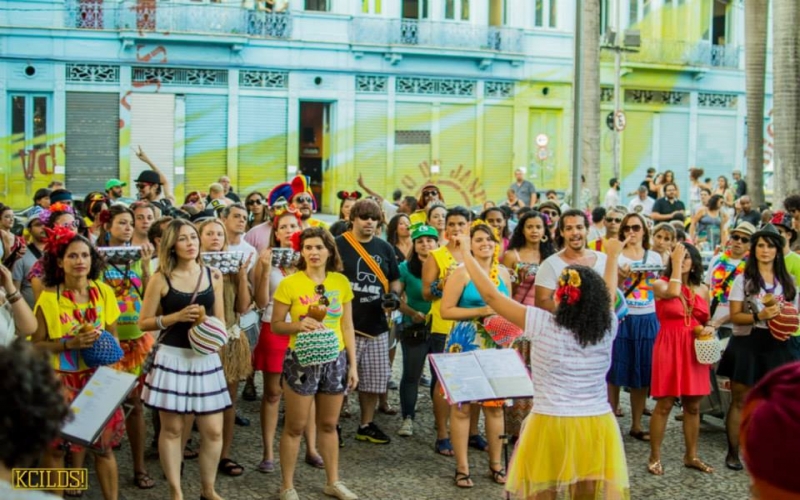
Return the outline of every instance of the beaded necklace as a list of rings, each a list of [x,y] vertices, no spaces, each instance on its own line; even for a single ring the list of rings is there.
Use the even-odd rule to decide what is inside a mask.
[[[694,308],[694,300],[696,295],[694,291],[690,288],[682,284],[681,287],[681,292],[679,297],[683,306],[684,312],[684,325],[688,327],[691,325],[692,316]],[[687,297],[684,292],[684,289],[688,290],[689,296]],[[686,303],[688,298],[688,304]]]
[[[94,325],[98,317],[96,306],[99,292],[97,288],[90,285],[87,288],[90,304],[86,309],[82,315],[80,309],[76,301],[74,292],[73,290],[65,289],[62,294],[66,298],[75,306],[72,313],[73,317],[77,323],[81,324],[86,323]]]

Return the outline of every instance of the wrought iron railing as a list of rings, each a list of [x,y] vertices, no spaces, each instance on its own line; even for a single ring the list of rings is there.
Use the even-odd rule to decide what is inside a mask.
[[[111,3],[100,0],[66,0],[66,13],[65,26],[71,28],[101,30],[127,30],[150,31],[168,33],[200,33],[226,35],[242,35],[263,38],[289,38],[291,34],[291,17],[289,12],[271,12],[242,8],[240,4],[199,3],[176,0],[170,2],[160,1],[123,0],[118,3]]]
[[[523,49],[523,33],[521,29],[502,27],[481,26],[458,22],[441,22],[422,20],[400,19],[390,19],[364,16],[366,17],[354,17],[351,26],[350,37],[351,43],[389,45],[405,45],[475,50],[486,50],[502,52],[521,53]]]
[[[652,64],[660,64],[699,67],[739,68],[740,50],[738,46],[727,46],[713,45],[706,41],[694,42],[643,38],[638,52],[625,52],[625,61]],[[613,61],[612,51],[603,51],[601,61]]]

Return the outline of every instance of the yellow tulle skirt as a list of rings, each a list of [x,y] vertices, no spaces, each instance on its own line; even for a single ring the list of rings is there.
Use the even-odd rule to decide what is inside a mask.
[[[510,465],[506,488],[513,498],[531,500],[547,499],[554,500],[577,498],[603,500],[630,499],[629,477],[622,440],[617,422],[612,413],[600,416],[580,417],[562,417],[537,414],[530,414],[524,423],[519,440]]]

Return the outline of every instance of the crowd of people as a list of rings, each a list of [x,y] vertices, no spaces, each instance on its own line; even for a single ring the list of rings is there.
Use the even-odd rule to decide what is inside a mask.
[[[650,445],[649,473],[664,475],[661,448],[670,411],[679,401],[686,448],[682,466],[712,474],[714,450],[699,450],[700,406],[718,375],[730,378],[732,402],[725,415],[728,438],[725,467],[743,470],[740,445],[749,461],[759,449],[742,430],[758,434],[755,399],[769,399],[759,384],[773,371],[800,359],[797,310],[800,256],[792,251],[800,224],[800,194],[787,197],[783,210],[753,210],[739,173],[732,189],[722,176],[715,187],[704,184],[702,169],[692,169],[687,204],[682,201],[672,172],[650,171],[627,206],[620,201],[618,181],[613,178],[603,206],[570,207],[551,190],[541,198],[520,168],[503,203],[486,202],[480,214],[447,203],[435,182],[422,187],[417,197],[396,192],[388,201],[358,177],[357,190],[339,192],[339,220],[330,227],[315,216],[318,204],[304,176],[240,199],[226,177],[177,203],[164,176],[140,149],[136,155],[151,167],[136,178],[137,199],[124,198],[125,182],[109,179],[104,192],[88,193],[79,208],[63,185],[38,191],[21,235],[14,234],[14,210],[1,204],[0,341],[22,358],[35,356],[28,343],[47,356],[42,383],[55,403],[38,414],[55,422],[42,427],[38,445],[4,459],[6,468],[35,461],[42,467],[82,467],[87,450],[92,453],[103,498],[117,499],[120,480],[114,449],[128,436],[136,488],[154,488],[160,475],[147,468],[145,453],[150,429],[171,498],[182,499],[183,461],[198,459],[203,499],[217,500],[216,475],[242,476],[233,441],[236,426],[248,423],[236,410],[238,398],[256,400],[255,372],[262,372],[261,407],[262,460],[254,469],[263,473],[281,472],[280,499],[300,498],[293,479],[303,440],[305,464],[325,470],[324,494],[341,499],[358,499],[340,478],[339,450],[345,443],[339,420],[349,416],[352,398],[359,406],[356,440],[385,446],[393,439],[375,423],[375,413],[398,414],[386,397],[393,385],[399,389],[400,438],[414,436],[419,387],[430,386],[436,436],[432,452],[454,458],[454,488],[474,488],[469,449],[489,453],[488,479],[518,498],[631,498],[628,470],[619,424],[621,390],[630,392],[631,437]],[[532,376],[534,398],[451,404],[433,367],[425,377],[428,354],[507,348],[518,351]],[[66,418],[64,407],[78,395],[100,365],[136,375],[137,385],[127,398],[128,415],[117,408],[92,447],[79,446],[50,431]],[[698,354],[697,342],[711,342],[722,360],[709,362]],[[762,491],[786,490],[783,480],[763,471]],[[508,471],[501,457],[504,434],[517,445]],[[398,388],[390,375],[398,344],[402,352],[402,375]],[[502,317],[509,335],[495,336],[493,319]],[[190,441],[193,426],[200,434],[199,448]],[[47,379],[48,364],[58,382]],[[282,435],[277,436],[283,406]]]

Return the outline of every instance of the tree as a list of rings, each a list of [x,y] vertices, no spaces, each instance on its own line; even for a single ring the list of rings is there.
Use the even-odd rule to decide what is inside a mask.
[[[581,169],[586,179],[586,186],[592,194],[591,206],[598,206],[600,202],[600,130],[601,126],[600,107],[600,0],[584,0],[583,5],[583,30],[582,34],[583,54],[583,80],[582,90],[583,94],[582,133]]]
[[[747,131],[748,135],[747,148],[747,176],[748,192],[755,207],[764,203],[763,169],[764,113],[768,16],[769,0],[748,0],[744,2],[745,8],[745,66],[747,105]]]
[[[800,23],[800,6],[796,0],[773,0],[773,120],[774,128],[774,170],[775,182],[773,205],[779,206],[786,195],[797,192],[800,188],[800,129],[798,121],[800,117],[800,37],[797,30]]]

